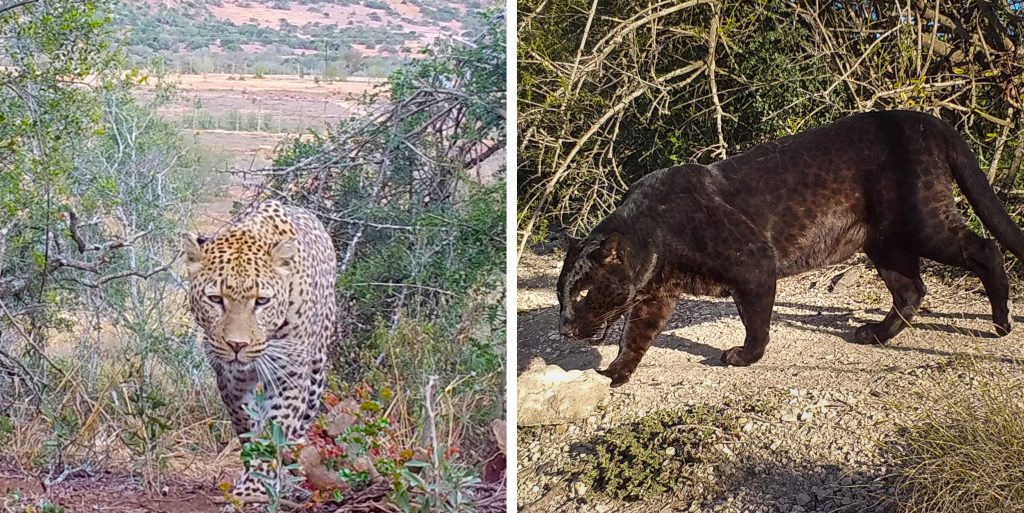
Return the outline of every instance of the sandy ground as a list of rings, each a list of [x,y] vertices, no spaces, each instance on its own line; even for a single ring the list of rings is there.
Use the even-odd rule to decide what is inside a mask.
[[[914,384],[951,362],[965,359],[1012,367],[1024,354],[1020,327],[1005,338],[993,338],[989,306],[977,279],[967,276],[942,278],[946,269],[935,266],[925,279],[930,291],[914,329],[908,329],[885,346],[855,345],[844,340],[863,322],[880,320],[888,309],[891,298],[874,271],[857,264],[832,293],[827,287],[836,273],[851,268],[847,265],[781,280],[772,322],[771,339],[765,359],[749,368],[727,368],[719,362],[721,351],[741,343],[744,331],[731,299],[683,298],[665,331],[658,337],[628,384],[614,389],[607,408],[584,423],[551,429],[519,429],[519,510],[532,512],[597,511],[740,511],[763,512],[888,511],[882,490],[886,468],[877,455],[878,442],[893,430],[888,404],[905,396]],[[724,491],[697,505],[675,503],[671,497],[640,503],[625,503],[598,496],[575,497],[569,489],[568,463],[611,427],[630,422],[653,410],[696,404],[720,404],[728,398],[770,397],[779,407],[779,414],[754,420],[743,451],[736,452],[734,477]],[[563,339],[557,332],[557,302],[554,291],[561,255],[525,255],[518,266],[518,372],[536,359],[568,369],[605,368],[617,354],[618,327],[597,347]]]

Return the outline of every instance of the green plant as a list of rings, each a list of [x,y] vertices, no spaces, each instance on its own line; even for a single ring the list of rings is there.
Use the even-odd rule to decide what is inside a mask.
[[[657,411],[646,416],[634,424],[616,427],[595,442],[593,453],[582,456],[572,470],[587,489],[625,500],[639,500],[670,492],[684,502],[701,498],[715,490],[721,480],[716,467],[722,456],[719,446],[739,442],[741,433],[738,410],[698,405],[681,409]]]
[[[532,242],[535,230],[547,224],[577,235],[588,232],[618,204],[631,185],[651,171],[687,163],[706,164],[738,154],[751,146],[824,124],[851,113],[883,109],[913,109],[940,115],[966,135],[993,184],[1006,191],[1020,178],[1024,153],[1020,148],[1022,117],[1018,94],[1024,63],[1010,56],[1017,42],[978,60],[969,57],[998,41],[1019,41],[1019,4],[985,3],[993,16],[981,18],[963,3],[946,0],[912,6],[904,12],[891,5],[860,9],[859,4],[769,0],[753,2],[703,2],[658,4],[614,1],[583,5],[574,0],[520,0],[518,33],[519,121],[520,127],[518,217],[521,249]],[[893,20],[917,20],[894,25]]]
[[[410,446],[396,435],[394,421],[385,414],[389,408],[384,405],[395,397],[389,389],[383,389],[376,398],[369,386],[360,385],[353,388],[352,398],[342,401],[333,392],[325,395],[325,402],[333,412],[319,418],[308,434],[310,445],[319,455],[320,466],[337,476],[337,487],[318,488],[308,481],[305,486],[314,493],[313,501],[319,503],[346,504],[371,485],[383,485],[384,489],[378,493],[402,512],[460,512],[472,507],[475,489],[480,483],[479,472],[462,459],[458,448],[438,446],[436,454],[433,447]]]
[[[444,399],[465,406],[438,421],[464,435],[463,445],[472,448],[489,443],[488,422],[502,414],[504,325],[504,206],[505,184],[503,167],[484,177],[477,166],[504,147],[504,27],[499,17],[488,18],[482,34],[470,44],[444,40],[389,76],[388,88],[359,100],[368,116],[345,120],[318,138],[300,137],[279,148],[274,164],[276,169],[261,192],[317,212],[336,242],[339,259],[338,287],[339,307],[344,313],[340,332],[352,342],[342,354],[330,354],[334,369],[344,381],[391,387],[403,403],[403,423],[419,423],[423,415],[422,391],[430,374],[453,387]]]

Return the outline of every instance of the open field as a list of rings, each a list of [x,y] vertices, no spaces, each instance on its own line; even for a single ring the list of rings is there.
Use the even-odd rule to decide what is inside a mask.
[[[269,132],[281,134],[296,134],[310,130],[324,131],[328,126],[360,113],[352,99],[364,94],[382,90],[380,81],[373,79],[358,79],[330,82],[314,81],[313,77],[283,76],[275,75],[257,79],[250,76],[219,74],[201,75],[173,75],[164,79],[176,85],[177,94],[173,101],[159,109],[160,113],[180,127],[191,130],[227,130],[235,132]],[[152,95],[154,84],[141,90],[140,95],[144,98]]]

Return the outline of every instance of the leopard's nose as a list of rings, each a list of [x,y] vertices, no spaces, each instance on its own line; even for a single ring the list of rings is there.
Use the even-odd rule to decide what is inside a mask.
[[[226,344],[233,350],[236,355],[240,353],[249,343],[248,341],[232,340],[226,340]]]

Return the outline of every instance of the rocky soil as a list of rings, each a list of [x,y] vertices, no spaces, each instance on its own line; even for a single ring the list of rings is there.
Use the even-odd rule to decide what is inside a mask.
[[[894,435],[895,405],[914,400],[914,390],[951,368],[969,364],[1011,366],[1024,355],[1021,328],[1005,338],[994,338],[988,302],[977,279],[939,266],[931,266],[925,279],[930,291],[916,325],[885,346],[860,346],[844,340],[863,322],[880,320],[889,308],[891,298],[874,271],[858,261],[780,281],[768,352],[763,360],[750,368],[728,368],[719,363],[720,351],[741,343],[744,331],[730,299],[683,298],[665,332],[661,334],[629,383],[616,389],[586,420],[551,426],[518,428],[518,508],[526,512],[595,511],[599,512],[698,511],[721,512],[775,512],[892,511],[890,468],[885,447]],[[611,427],[630,424],[651,411],[697,404],[716,404],[750,402],[770,405],[767,413],[745,418],[737,430],[740,442],[724,446],[717,490],[697,502],[666,496],[635,502],[620,501],[576,484],[571,469]],[[567,370],[605,368],[617,353],[618,332],[610,333],[604,345],[594,347],[559,337],[556,324],[557,304],[554,291],[561,255],[527,255],[520,261],[518,299],[518,372],[553,364]]]

